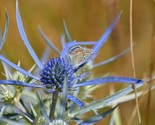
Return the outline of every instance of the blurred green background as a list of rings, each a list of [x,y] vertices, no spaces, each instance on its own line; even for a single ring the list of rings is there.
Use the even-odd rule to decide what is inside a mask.
[[[29,40],[32,46],[40,58],[46,46],[46,45],[38,31],[38,27],[41,26],[43,30],[50,40],[61,50],[60,38],[62,33],[64,32],[63,24],[63,20],[65,20],[71,36],[73,40],[82,41],[94,41],[98,40],[108,26],[121,10],[123,10],[123,13],[121,17],[119,22],[106,43],[102,48],[95,62],[99,62],[115,55],[121,52],[130,46],[129,31],[129,0],[60,0],[19,0],[19,7],[21,14],[25,30],[27,34]],[[150,67],[151,53],[151,43],[153,35],[153,30],[155,26],[153,26],[155,13],[155,2],[152,0],[137,0],[133,2],[133,32],[134,48],[134,52],[136,71],[137,78],[143,78],[148,72]],[[5,9],[7,9],[9,14],[9,31],[7,37],[6,42],[1,53],[5,54],[7,58],[17,64],[20,59],[21,63],[21,66],[26,69],[29,69],[34,63],[29,54],[20,37],[18,32],[17,27],[15,16],[15,0],[0,0],[0,26],[4,32],[5,20]],[[129,76],[133,77],[130,52],[120,59],[94,71],[98,77],[108,73],[115,75],[124,76]],[[120,105],[120,110],[122,125],[126,125],[133,111],[135,105],[135,101],[130,101]],[[103,86],[96,92],[94,92],[96,99],[101,98],[109,94],[110,84]],[[140,107],[141,114],[143,123],[145,123],[147,114],[147,96],[146,94],[145,99]],[[155,119],[153,118],[155,114],[155,102],[153,98],[155,94],[152,90],[151,109],[151,113],[150,117],[151,125],[155,125]],[[101,121],[98,125],[102,124],[107,125],[111,117],[107,117],[107,118]],[[138,123],[137,115],[136,115],[131,125],[137,125]],[[117,90],[124,85],[120,84],[115,86],[115,90]],[[57,57],[56,53],[52,51],[51,57]],[[0,70],[3,72],[3,69]]]

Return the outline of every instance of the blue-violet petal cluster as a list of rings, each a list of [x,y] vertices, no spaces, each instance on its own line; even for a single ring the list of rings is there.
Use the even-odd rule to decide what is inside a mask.
[[[62,91],[65,77],[65,74],[68,80],[67,83],[68,81],[68,88],[69,90],[74,83],[75,81],[75,77],[76,79],[74,72],[75,74],[75,72],[72,66],[67,63],[63,58],[57,57],[58,58],[53,58],[49,61],[45,65],[42,70],[42,73],[40,74],[41,78],[40,81],[42,82],[43,86],[47,88],[49,92],[53,92],[57,91],[60,92]]]

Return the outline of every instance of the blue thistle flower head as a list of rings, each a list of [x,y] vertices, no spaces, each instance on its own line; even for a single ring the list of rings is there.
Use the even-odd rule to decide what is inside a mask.
[[[72,89],[71,88],[74,83],[75,79],[76,78],[74,73],[75,73],[73,68],[72,65],[70,65],[66,62],[64,58],[56,57],[58,58],[53,58],[45,64],[41,72],[40,77],[41,75],[40,81],[41,81],[43,86],[49,91],[47,92],[53,92],[57,91],[62,92],[63,87],[64,83],[65,75],[67,76],[68,82],[67,80],[68,84],[68,89]]]
[[[104,106],[108,104],[114,100],[122,96],[127,94],[134,89],[131,87],[126,88],[118,92],[110,97],[106,98],[103,100],[93,102],[85,107],[85,103],[78,99],[80,91],[80,87],[93,85],[102,84],[110,82],[116,83],[116,82],[120,83],[139,84],[138,87],[142,86],[145,81],[133,78],[116,76],[108,76],[97,78],[88,79],[86,78],[89,74],[89,71],[84,71],[84,74],[80,69],[85,65],[91,62],[91,69],[95,68],[108,63],[116,59],[125,53],[125,52],[113,57],[108,60],[95,64],[94,64],[93,60],[97,57],[99,51],[108,38],[119,19],[121,15],[121,13],[117,16],[98,41],[94,42],[77,42],[72,40],[67,30],[66,24],[64,22],[65,31],[69,41],[70,42],[66,43],[62,40],[63,51],[61,51],[50,41],[48,39],[40,29],[39,31],[42,36],[47,44],[58,54],[58,58],[53,58],[48,61],[49,53],[45,51],[46,54],[42,57],[44,58],[40,60],[35,53],[28,40],[25,32],[19,10],[18,5],[18,0],[16,0],[16,17],[18,29],[21,37],[29,52],[36,64],[40,74],[32,74],[29,72],[16,65],[4,57],[5,56],[0,55],[0,60],[9,65],[20,72],[28,77],[28,76],[33,79],[33,81],[25,80],[18,79],[18,80],[0,80],[0,84],[11,85],[25,86],[29,87],[42,88],[46,90],[47,92],[52,93],[52,101],[50,105],[49,112],[50,113],[46,112],[45,106],[37,91],[37,95],[41,109],[40,108],[41,115],[34,119],[28,116],[31,122],[38,124],[46,124],[47,121],[51,125],[58,124],[62,124],[66,125],[68,123],[61,119],[65,117],[65,120],[70,121],[70,118],[74,118],[71,121],[74,119],[78,122],[81,122],[76,115],[85,113],[92,110],[97,114],[95,110]],[[98,114],[91,118],[81,123],[78,123],[79,125],[87,123],[91,123],[96,122],[111,113],[117,106],[101,114]],[[6,36],[8,28],[8,16],[6,12],[6,20],[7,18],[6,28],[2,40],[0,37],[0,50],[4,43]],[[75,103],[75,104],[82,108],[76,110],[77,107],[72,103],[68,103],[68,99]],[[82,45],[92,45],[94,46],[90,49],[82,47]],[[30,106],[34,117],[35,113],[37,117],[37,115],[34,111],[33,104],[32,106],[30,102]],[[87,93],[84,95],[89,96],[88,92],[90,88],[85,89]],[[43,61],[48,63],[44,64],[43,65]],[[54,119],[56,115],[58,119]],[[69,115],[66,117],[63,115]],[[81,95],[84,96],[83,92]]]
[[[33,83],[29,84],[25,82],[21,81],[13,80],[0,80],[0,84],[15,85],[32,87],[41,88],[45,88],[49,92],[53,92],[53,95],[57,92],[56,94],[63,91],[65,84],[64,85],[65,81],[67,85],[67,90],[74,90],[81,87],[82,86],[86,86],[93,85],[102,84],[110,82],[120,82],[134,84],[141,84],[145,83],[141,80],[133,78],[126,77],[110,76],[103,77],[99,78],[90,79],[86,81],[80,82],[77,84],[76,80],[77,80],[81,78],[86,75],[84,74],[79,74],[82,76],[76,76],[76,72],[82,67],[90,61],[95,59],[99,51],[108,38],[119,19],[121,15],[121,13],[117,16],[111,24],[106,30],[105,32],[97,42],[76,42],[75,40],[73,43],[70,36],[69,38],[71,41],[65,44],[61,44],[64,45],[63,48],[62,52],[61,52],[55,47],[53,43],[49,41],[43,33],[41,33],[41,34],[46,41],[49,46],[60,56],[56,58],[53,58],[44,65],[43,64],[37,56],[32,48],[24,30],[24,29],[23,25],[18,6],[18,0],[16,0],[16,16],[17,24],[20,35],[30,54],[38,67],[39,70],[41,70],[40,76],[36,76],[36,74],[34,75],[11,62],[1,55],[0,56],[0,60],[6,63],[20,72],[42,83],[42,85],[39,85],[38,82]],[[82,63],[81,63],[75,67],[72,66],[72,62],[69,62],[66,57],[67,57],[70,49],[77,45],[93,45],[92,50],[92,52],[88,58],[84,59],[84,61],[82,57]],[[83,107],[84,103],[69,93],[65,92],[67,93],[66,97],[77,104],[78,106]],[[112,60],[116,59],[118,57],[113,57],[111,60],[111,58],[106,62],[106,61],[96,65],[94,64],[93,63],[93,68],[101,65],[111,61]],[[6,34],[3,37],[2,44],[5,39]],[[67,83],[65,79],[65,78],[67,77]],[[0,45],[1,46],[4,44]]]

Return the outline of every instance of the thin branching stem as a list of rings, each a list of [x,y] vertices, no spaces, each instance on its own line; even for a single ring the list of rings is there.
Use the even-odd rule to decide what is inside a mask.
[[[58,97],[58,92],[54,92],[52,98],[51,108],[50,111],[49,118],[51,118],[51,120],[54,119],[54,114],[57,101]]]

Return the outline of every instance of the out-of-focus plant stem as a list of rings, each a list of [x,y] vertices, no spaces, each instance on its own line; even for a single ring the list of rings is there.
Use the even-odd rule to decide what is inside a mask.
[[[110,37],[112,42],[112,50],[114,55],[120,53],[121,52],[120,48],[122,47],[120,47],[122,44],[121,36],[120,25],[121,27],[120,22],[118,22],[118,23],[115,28],[114,28],[112,33]],[[108,11],[109,15],[108,13],[109,21],[110,23],[116,16],[118,11],[118,7],[117,2],[116,0],[109,0],[107,1],[108,5]]]
[[[120,113],[119,107],[115,109],[112,115],[113,115],[113,117],[115,125],[122,125],[122,123]],[[110,84],[110,93],[111,95],[115,93],[115,89],[113,84]],[[115,106],[117,105],[112,105]]]
[[[120,48],[121,43],[120,30],[120,25],[119,21],[116,27],[115,27],[112,34],[111,35],[112,46],[113,54],[121,53],[119,52],[121,51]],[[117,5],[117,1],[113,0],[109,0],[107,1],[108,5],[109,21],[110,23],[116,16],[117,11],[118,9]],[[118,108],[113,112],[113,116],[114,122],[116,125],[120,125],[122,124],[120,115],[119,110],[119,108]],[[115,92],[115,88],[113,84],[110,84],[110,94],[114,94]]]
[[[130,40],[131,54],[132,67],[133,73],[134,78],[136,78],[135,61],[134,58],[133,43],[133,36],[132,21],[132,13],[133,7],[132,9],[133,2],[134,1],[130,0],[130,12],[129,16],[130,28]],[[136,110],[137,112],[139,125],[141,125],[141,119],[139,107],[139,102],[137,96],[137,90],[135,85],[133,85],[135,95],[136,105]],[[130,120],[129,119],[128,125],[130,124]]]

